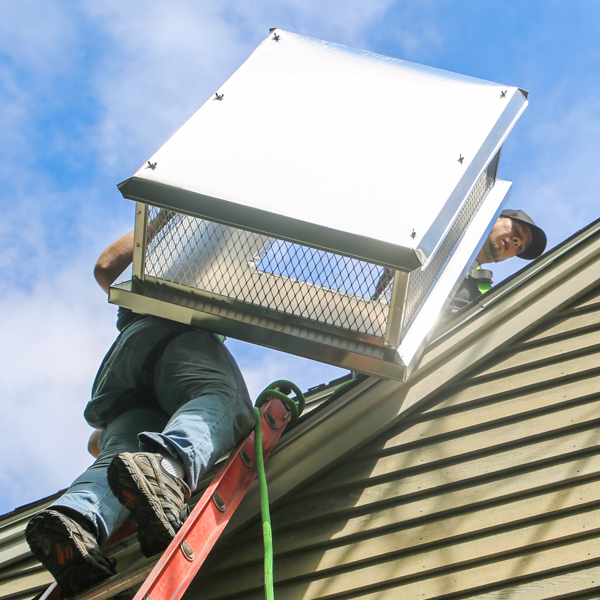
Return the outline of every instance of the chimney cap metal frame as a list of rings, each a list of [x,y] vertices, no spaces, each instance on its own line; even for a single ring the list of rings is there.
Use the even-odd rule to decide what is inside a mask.
[[[270,35],[210,100],[128,180],[118,186],[125,198],[137,201],[133,280],[110,289],[110,301],[138,312],[165,317],[266,346],[384,378],[404,379],[415,365],[439,317],[473,261],[510,192],[510,182],[495,180],[502,143],[527,105],[525,91],[277,30],[278,42]],[[361,305],[387,304],[373,319],[386,318],[382,334],[370,326],[348,327],[347,316],[335,316],[335,303],[349,298],[339,282],[322,284],[316,302],[333,304],[322,317],[312,318],[302,294],[315,291],[313,276],[288,277],[255,269],[274,238],[290,246],[313,250],[371,268],[394,270],[394,280],[388,297],[357,297],[349,310],[355,321]],[[217,266],[210,266],[205,256],[193,277],[173,266],[180,259],[160,256],[153,266],[146,265],[148,206],[174,211],[180,216],[162,250],[179,247],[182,239],[209,240],[207,252]],[[270,276],[284,298],[296,294],[295,308],[283,308],[261,291],[259,301],[238,292],[243,283],[254,294],[255,279]],[[221,270],[228,252],[242,242],[231,242],[237,235],[251,242],[224,277],[239,278],[228,286],[207,284],[206,270]]]
[[[330,252],[408,272],[422,266],[433,255],[475,182],[495,155],[528,103],[523,90],[275,29],[216,93],[129,179],[118,185],[123,197]]]

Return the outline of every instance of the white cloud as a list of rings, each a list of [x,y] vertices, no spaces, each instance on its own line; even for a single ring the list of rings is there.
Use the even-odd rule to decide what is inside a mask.
[[[394,3],[390,0],[373,0],[366,2],[359,0],[331,0],[325,4],[319,0],[269,0],[258,3],[247,0],[241,2],[229,0],[221,4],[221,14],[225,20],[230,15],[236,15],[237,21],[243,23],[243,29],[250,31],[255,30],[266,36],[268,28],[275,27],[290,30],[300,34],[323,38],[335,42],[364,47],[367,42],[366,33],[372,24],[382,18],[388,8]]]
[[[546,212],[547,226],[551,233],[560,235],[559,241],[565,237],[565,220],[572,228],[571,233],[599,217],[597,200],[600,175],[596,159],[600,153],[600,100],[596,97],[576,101],[565,109],[548,112],[531,131],[531,142],[537,149],[532,161],[532,168],[523,181],[524,193],[531,196],[537,210],[543,215],[548,205],[553,207],[551,215]]]
[[[505,176],[514,181],[512,196],[508,203],[511,208],[523,208],[546,233],[548,237],[547,250],[557,245],[579,230],[600,217],[597,199],[600,182],[600,172],[597,166],[597,157],[600,152],[600,95],[589,96],[566,103],[557,99],[564,94],[563,83],[559,82],[547,97],[538,99],[538,104],[527,109],[539,111],[531,125],[527,123],[527,112],[523,118],[525,123],[517,129],[510,141],[511,165]],[[525,266],[527,262],[516,258],[492,267],[498,282]]]
[[[134,4],[118,2],[89,2],[86,7],[108,49],[100,57],[96,71],[91,76],[95,98],[101,106],[101,116],[91,141],[98,149],[101,159],[111,171],[122,162],[130,163],[134,169],[163,143],[211,94],[214,88],[221,84],[222,74],[231,72],[248,52],[238,40],[235,30],[224,21],[215,16],[212,4],[183,2]]]
[[[36,80],[46,80],[65,70],[65,64],[69,63],[78,49],[76,43],[78,35],[77,28],[78,12],[76,3],[49,0],[42,2],[34,0],[23,0],[19,2],[5,2],[2,6],[2,19],[0,19],[0,50],[5,57],[9,57],[12,64],[20,71],[26,71],[35,76]]]

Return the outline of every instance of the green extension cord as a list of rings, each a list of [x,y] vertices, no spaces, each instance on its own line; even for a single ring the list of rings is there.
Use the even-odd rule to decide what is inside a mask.
[[[261,418],[259,408],[268,398],[277,397],[292,411],[292,420],[296,419],[303,411],[305,404],[304,396],[297,386],[288,381],[280,380],[269,385],[258,397],[255,409],[255,448],[257,475],[260,489],[261,507],[264,547],[264,571],[265,593],[266,600],[274,600],[273,563],[273,545],[267,485],[263,459]],[[277,387],[288,388],[295,392],[298,405],[286,395],[275,389]]]

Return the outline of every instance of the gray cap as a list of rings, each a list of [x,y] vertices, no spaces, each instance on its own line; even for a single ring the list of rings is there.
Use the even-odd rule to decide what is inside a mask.
[[[531,243],[527,249],[516,256],[528,260],[535,259],[544,252],[547,242],[547,238],[545,232],[533,222],[533,221],[525,212],[521,210],[506,209],[501,212],[501,217],[507,217],[519,221],[528,225],[532,234],[532,239]]]

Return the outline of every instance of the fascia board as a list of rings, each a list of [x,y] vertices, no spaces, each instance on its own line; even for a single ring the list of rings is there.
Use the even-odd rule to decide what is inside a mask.
[[[317,476],[336,463],[392,426],[446,387],[536,326],[550,315],[590,290],[600,278],[600,221],[574,237],[571,242],[544,256],[496,292],[492,291],[484,306],[477,306],[460,318],[459,322],[429,346],[420,365],[404,383],[369,378],[298,427],[280,440],[280,444],[271,455],[266,467],[271,503],[276,502]],[[258,513],[258,487],[254,483],[227,528],[230,534],[242,527]]]

